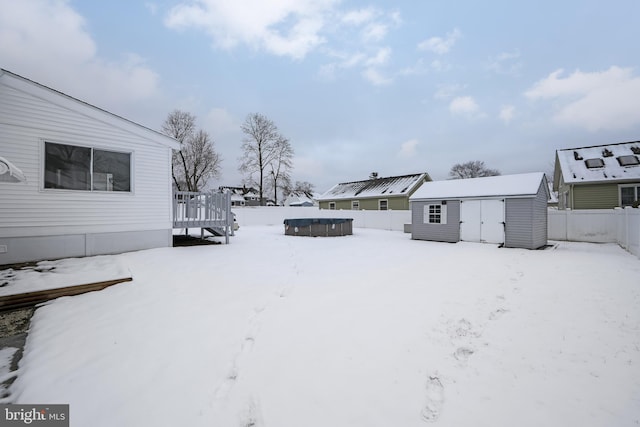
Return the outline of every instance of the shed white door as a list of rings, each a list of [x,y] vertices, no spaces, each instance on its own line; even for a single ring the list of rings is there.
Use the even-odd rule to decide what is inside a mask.
[[[460,237],[461,241],[495,243],[504,243],[504,200],[499,199],[495,200],[474,200],[462,201],[460,209]]]

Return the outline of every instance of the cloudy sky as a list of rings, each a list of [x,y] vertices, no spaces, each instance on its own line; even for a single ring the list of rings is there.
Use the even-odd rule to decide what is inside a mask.
[[[322,193],[337,182],[365,179],[373,170],[384,176],[428,171],[433,179],[446,179],[452,164],[477,159],[505,174],[536,171],[551,172],[555,149],[640,140],[640,25],[640,3],[636,0],[581,0],[522,2],[507,0],[472,1],[352,0],[114,0],[107,2],[83,0],[0,0],[0,67],[157,130],[170,111],[180,108],[197,116],[199,127],[209,132],[224,160],[222,177],[212,185],[239,185],[243,178],[237,170],[242,135],[239,127],[249,113],[259,112],[274,121],[296,150],[293,179],[310,181]]]

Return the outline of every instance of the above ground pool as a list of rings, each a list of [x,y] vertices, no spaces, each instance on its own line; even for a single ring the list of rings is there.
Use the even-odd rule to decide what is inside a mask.
[[[322,237],[339,236],[352,235],[352,218],[299,218],[295,219],[284,219],[285,231],[285,235],[304,236],[316,237],[320,236]]]

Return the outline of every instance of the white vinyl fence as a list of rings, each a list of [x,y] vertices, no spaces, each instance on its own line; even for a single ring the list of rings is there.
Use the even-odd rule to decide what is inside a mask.
[[[600,243],[616,243],[640,258],[640,209],[627,208],[608,210],[566,210],[548,209],[548,240],[576,241]],[[283,225],[284,219],[303,218],[353,218],[353,228],[370,228],[397,231],[404,231],[404,224],[411,224],[411,211],[405,210],[374,211],[370,210],[328,210],[315,207],[233,207],[239,226],[249,225]]]
[[[617,208],[610,210],[566,210],[548,209],[548,239],[553,240],[560,240],[602,243],[617,243],[628,251],[640,257],[640,209],[629,208],[621,209]]]
[[[411,223],[411,211],[407,210],[393,210],[383,211],[361,210],[357,211],[353,210],[334,210],[320,209],[316,207],[233,207],[233,211],[236,215],[236,219],[241,228],[244,225],[283,225],[284,219],[305,218],[353,218],[353,227],[358,228],[370,228],[397,231],[403,231],[404,225]]]

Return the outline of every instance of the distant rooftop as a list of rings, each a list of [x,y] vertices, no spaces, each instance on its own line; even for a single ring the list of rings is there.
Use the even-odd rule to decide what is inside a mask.
[[[560,166],[564,183],[570,183],[636,180],[640,180],[640,141],[639,141],[557,150],[557,160]]]
[[[359,181],[341,183],[337,184],[318,198],[318,200],[333,200],[342,199],[365,198],[407,196],[425,180],[431,179],[427,173],[421,173],[408,175],[377,178]]]

